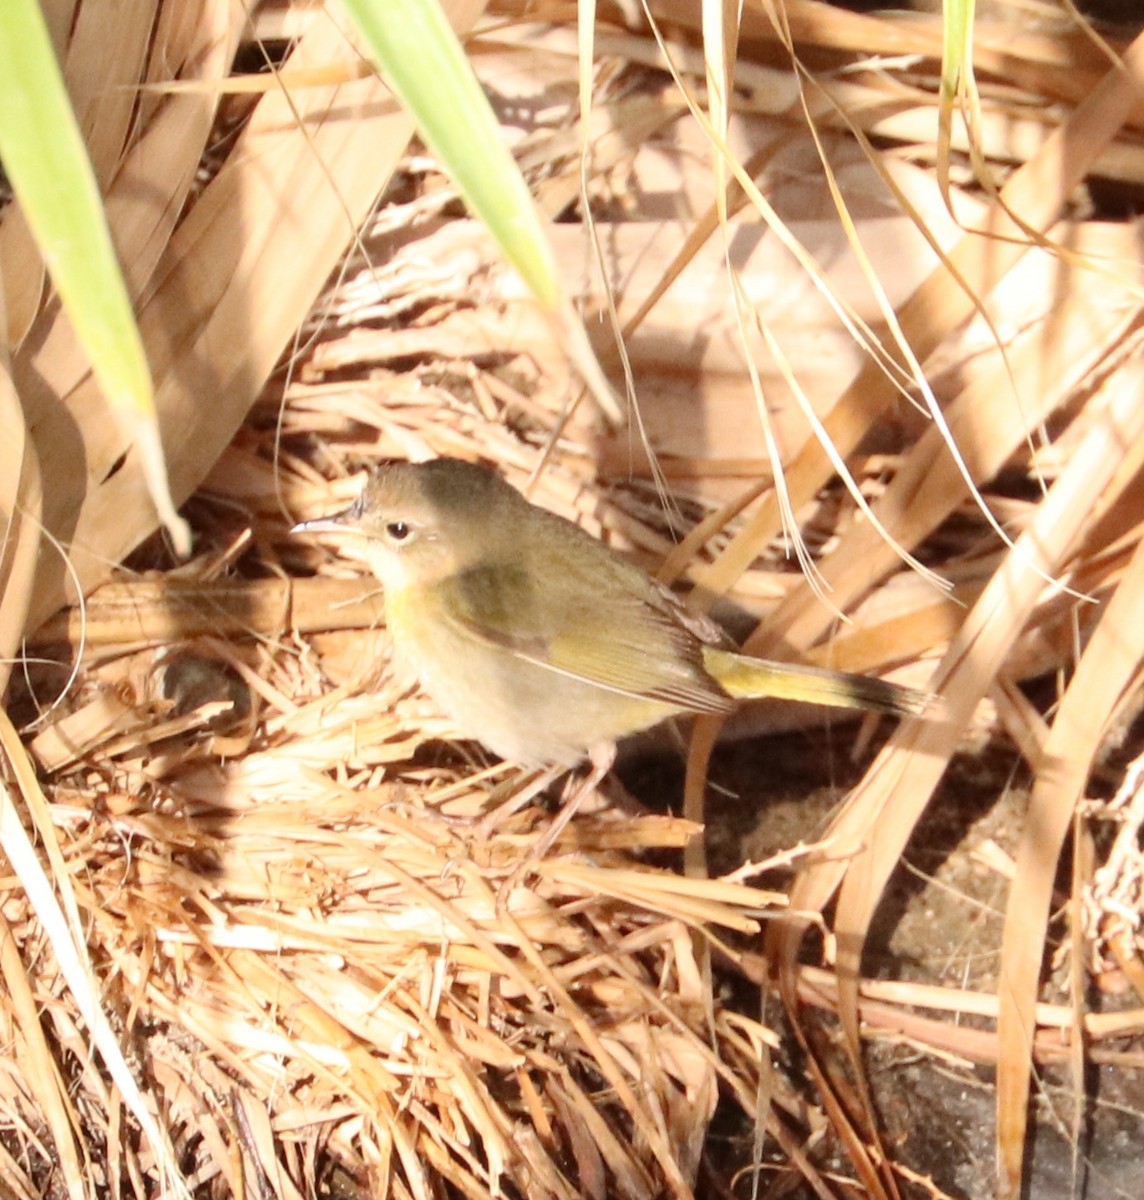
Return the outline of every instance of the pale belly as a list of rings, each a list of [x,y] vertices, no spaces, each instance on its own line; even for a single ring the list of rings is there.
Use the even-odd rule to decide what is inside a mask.
[[[504,759],[527,765],[576,765],[594,748],[653,725],[679,709],[665,703],[622,695],[520,658],[504,648],[451,628],[431,615],[423,605],[399,594],[387,599],[387,618],[398,658],[464,736],[473,738]]]

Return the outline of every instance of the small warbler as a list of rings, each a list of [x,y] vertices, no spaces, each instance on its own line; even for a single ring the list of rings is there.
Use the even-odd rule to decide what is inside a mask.
[[[449,457],[420,464],[389,463],[374,471],[356,502],[343,512],[297,525],[291,532],[354,534],[361,538],[365,558],[384,587],[386,616],[397,656],[463,734],[475,738],[500,757],[525,765],[572,767],[589,756],[596,766],[608,762],[616,741],[676,714],[728,714],[740,699],[771,697],[905,715],[924,712],[930,696],[863,676],[747,657],[726,649],[724,632],[712,621],[689,613],[674,594],[571,522],[532,504],[491,469]]]

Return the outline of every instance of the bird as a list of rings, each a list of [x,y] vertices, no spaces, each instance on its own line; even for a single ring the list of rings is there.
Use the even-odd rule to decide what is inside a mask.
[[[675,593],[569,520],[532,503],[490,467],[450,456],[422,462],[390,461],[374,468],[354,503],[345,510],[297,524],[291,533],[352,535],[383,589],[386,620],[398,664],[411,674],[460,732],[510,763],[563,770],[590,760],[595,783],[607,773],[618,741],[675,715],[729,715],[744,700],[769,697],[910,716],[926,712],[931,696],[877,679],[799,664],[764,660],[737,653],[716,621],[689,611]]]

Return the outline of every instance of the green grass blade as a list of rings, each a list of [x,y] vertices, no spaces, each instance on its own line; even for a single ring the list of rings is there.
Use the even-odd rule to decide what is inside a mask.
[[[189,552],[190,532],[173,509],[158,433],[150,372],[93,173],[37,0],[4,0],[0,5],[0,159],[97,379],[112,408],[136,439],[145,476],[159,515],[180,552]]]
[[[385,79],[416,122],[423,139],[450,174],[471,211],[486,225],[507,258],[542,304],[554,312],[561,306],[562,291],[545,232],[525,183],[500,134],[495,115],[438,0],[343,0],[344,5],[381,69]]]

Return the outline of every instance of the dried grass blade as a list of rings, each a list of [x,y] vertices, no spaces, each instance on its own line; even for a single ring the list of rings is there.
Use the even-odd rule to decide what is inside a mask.
[[[84,131],[85,141],[95,175],[104,191],[121,160],[135,113],[134,85],[144,76],[159,0],[130,0],[112,7],[87,3],[79,3],[68,41],[68,50],[64,70],[68,93],[77,124]],[[107,54],[109,45],[115,47],[115,54]]]
[[[303,1196],[291,1178],[284,1172],[281,1161],[275,1153],[275,1139],[270,1119],[265,1106],[249,1093],[235,1091],[232,1095],[234,1116],[241,1144],[255,1175],[253,1192],[258,1196],[270,1192],[281,1200],[303,1200]]]
[[[947,407],[947,423],[971,477],[982,484],[991,478],[1090,374],[1101,358],[1116,351],[1119,337],[1134,319],[1133,278],[1126,278],[1118,301],[1108,302],[1117,293],[1104,273],[1061,262],[1050,289],[1056,303],[1040,325],[1008,352],[992,354],[992,368],[978,373]],[[886,529],[903,545],[913,549],[968,496],[961,472],[946,452],[944,432],[931,425],[906,454],[887,490],[873,505]],[[855,522],[820,568],[834,603],[847,610],[897,565],[897,556],[870,525]],[[749,652],[765,653],[767,645],[780,644],[803,650],[828,632],[832,613],[813,602],[813,588],[804,582],[784,599],[746,647]],[[1096,223],[1077,231],[1075,244],[1080,253],[1132,264],[1139,250],[1138,236],[1131,228]],[[1021,402],[998,400],[1015,387]]]
[[[620,409],[564,288],[540,214],[517,165],[503,143],[495,115],[438,0],[345,0],[345,6],[405,107],[414,115],[421,135],[456,182],[466,203],[493,235],[502,252],[561,331],[568,352],[606,416],[616,424],[622,419]],[[466,29],[485,6],[477,0],[450,0],[454,24]]]
[[[217,459],[405,148],[411,127],[378,81],[367,79],[332,89],[311,89],[292,99],[277,92],[264,96],[228,159],[174,235],[157,286],[140,313],[140,325],[156,366],[157,400],[166,439],[182,448],[171,469],[174,494],[185,497]],[[109,567],[149,531],[149,520],[140,507],[142,476],[133,459],[107,477],[123,451],[123,443],[91,419],[91,390],[83,384],[71,398],[71,413],[48,411],[37,429],[38,444],[59,448],[73,444],[76,413],[82,415],[88,469],[95,479],[76,520],[75,511],[84,482],[61,474],[64,484],[51,499],[48,523],[55,530],[74,529],[71,555],[85,587],[107,576]],[[344,35],[323,18],[316,21],[288,60],[304,67],[345,53]],[[33,621],[58,607],[66,588],[57,573],[44,572],[39,581]]]
[[[820,602],[833,604],[818,584],[817,567],[806,548],[796,515],[800,502],[789,486],[768,406],[765,401],[753,343],[760,339],[811,429],[811,441],[826,458],[868,520],[878,523],[843,459],[852,447],[840,451],[827,426],[820,420],[776,337],[745,294],[740,277],[726,257],[732,290],[737,333],[769,459],[773,466],[773,492],[762,512],[772,511],[779,525],[772,533],[783,531]],[[881,349],[868,326],[831,289],[820,266],[789,228],[729,149],[722,130],[706,119],[671,63],[659,29],[653,29],[674,78],[694,117],[717,152],[720,171],[729,170],[748,200],[786,250],[792,255],[846,330],[870,353],[870,362],[884,371],[894,388],[900,387],[893,361]],[[926,386],[904,331],[900,328],[850,224],[844,203],[837,210],[848,226],[847,234],[899,345],[924,391]],[[734,580],[723,577],[721,565],[739,539],[733,539],[732,544],[708,571],[716,592],[726,590]],[[726,226],[724,213],[727,198],[723,188],[718,187],[716,206],[722,228]],[[922,575],[929,575],[928,569],[906,552],[905,560]],[[757,547],[740,564],[740,574],[755,555]],[[829,176],[829,164],[820,146],[820,159]],[[781,15],[773,7],[770,11],[778,27]],[[932,407],[940,422],[935,403]],[[755,528],[752,522],[745,533]]]
[[[0,426],[8,433],[0,442],[0,520],[3,524],[3,540],[0,544],[0,696],[5,691],[13,662],[25,634],[37,558],[40,550],[40,516],[42,504],[38,458],[32,440],[28,437],[23,414],[8,371],[7,356],[0,351]]]
[[[23,1055],[18,1043],[13,1049],[16,1060],[27,1079],[30,1092],[43,1110],[69,1193],[73,1198],[89,1194],[85,1186],[87,1175],[74,1136],[81,1128],[78,1116],[70,1104],[40,1020],[40,1013],[11,926],[0,913],[0,968],[23,1042]],[[5,796],[0,804],[9,804],[10,798]]]
[[[684,1200],[691,1195],[691,1189],[681,1175],[675,1154],[660,1130],[649,1123],[647,1111],[639,1102],[631,1084],[607,1049],[598,1031],[544,959],[541,950],[510,914],[505,914],[505,921],[522,956],[532,967],[562,1014],[568,1021],[591,1055],[597,1068],[614,1091],[663,1172],[665,1183],[671,1194]]]
[[[1002,1196],[1015,1197],[1020,1192],[1028,1106],[1032,1048],[1036,1026],[1036,1002],[1045,939],[1037,934],[1046,928],[1059,857],[1109,720],[1144,659],[1144,542],[1137,547],[1129,567],[1091,637],[1065,693],[1050,732],[1032,794],[1016,858],[1016,870],[1007,906],[998,988],[1000,1002],[997,1107],[1000,1189]],[[1084,1082],[1077,1081],[1082,1096]]]
[[[1047,141],[1038,156],[1014,173],[999,195],[999,201],[980,228],[968,231],[899,310],[900,333],[921,362],[951,330],[972,315],[981,301],[1030,248],[1029,236],[1043,242],[1039,232],[1049,227],[1074,187],[1084,178],[1098,151],[1122,125],[1135,96],[1131,79],[1114,70]],[[881,363],[869,360],[822,423],[839,456],[848,456],[897,393],[895,381],[886,375]],[[772,496],[726,548],[709,573],[708,586],[719,592],[727,590],[782,527],[779,501]],[[787,486],[793,507],[805,505],[828,478],[831,464],[819,440],[810,437],[787,469]],[[1125,65],[1133,74],[1144,66],[1144,38],[1142,34],[1125,56]],[[762,633],[752,651],[771,656],[779,650]],[[1019,223],[1011,216],[1020,212]]]
[[[902,725],[853,795],[832,833],[832,850],[841,861],[808,871],[792,893],[792,908],[817,908],[831,889],[822,890],[829,876],[847,875],[840,901],[839,936],[847,939],[838,959],[845,978],[844,997],[856,998],[857,965],[868,917],[914,823],[955,746],[958,735],[1041,592],[1031,561],[1039,559],[1041,569],[1055,569],[1084,525],[1092,505],[1116,470],[1121,450],[1144,434],[1144,414],[1134,399],[1142,382],[1141,368],[1123,370],[1107,390],[1105,411],[1037,510],[1029,526],[990,583],[946,655],[938,674],[938,685],[946,704],[946,721]],[[848,869],[845,864],[850,849],[859,853]]]
[[[46,268],[29,225],[18,205],[9,205],[0,219],[0,296],[6,345],[14,351],[18,348],[32,326],[42,298],[46,276]]]
[[[557,882],[574,885],[586,894],[607,894],[627,902],[645,906],[658,913],[674,916],[699,929],[712,924],[750,934],[759,930],[758,920],[745,914],[785,908],[785,897],[781,894],[715,880],[682,877],[666,873],[630,870],[615,867],[597,868],[563,858],[544,860],[539,869],[542,875]]]
[[[492,233],[507,258],[546,308],[555,312],[563,291],[552,254],[525,181],[504,145],[493,109],[478,83],[451,24],[437,0],[347,0],[344,5],[403,104],[416,119],[421,134],[455,180],[468,205]],[[451,0],[455,24],[466,30],[484,8],[482,0]]]
[[[866,1196],[876,1200],[900,1200],[900,1193],[877,1135],[877,1122],[872,1118],[869,1101],[861,1080],[859,1094],[855,1095],[852,1081],[839,1078],[830,1066],[837,1051],[816,1029],[795,1019],[792,1030],[805,1055],[808,1067],[832,1128],[840,1137],[850,1161],[855,1167]],[[792,974],[781,979],[784,1000],[792,1014],[795,1008]]]
[[[148,65],[148,71],[185,72],[202,90],[195,95],[166,97],[159,109],[142,102],[137,119],[140,123],[136,139],[123,148],[103,200],[133,302],[141,310],[163,279],[155,275],[176,224],[185,216],[189,193],[197,174],[217,110],[216,86],[230,68],[243,21],[226,0],[194,0],[183,10],[190,20],[191,37],[163,36],[169,20],[160,20]],[[75,394],[90,374],[90,365],[70,326],[54,310],[44,309],[33,341],[17,359],[18,377],[28,381],[23,397],[33,427],[42,419],[41,409],[53,398],[75,400]],[[171,348],[146,338],[149,363],[156,379],[161,378]],[[106,42],[100,38],[94,56],[106,53]],[[93,470],[106,469],[111,462],[90,463]],[[87,34],[99,38],[98,28],[84,27]],[[167,3],[162,12],[167,16],[175,6]],[[45,459],[51,462],[50,448],[44,448]]]
[[[957,745],[959,736],[1042,590],[1042,573],[1058,569],[1120,459],[1117,449],[1144,435],[1144,413],[1134,398],[1141,384],[1139,369],[1125,369],[1108,390],[1104,419],[1093,428],[976,604],[942,662],[937,681],[945,704],[945,721],[911,722],[900,727],[850,798],[828,834],[832,860],[809,865],[801,874],[791,892],[792,910],[820,911],[841,883],[835,926],[838,943],[841,1014],[849,1045],[857,1061],[858,1033],[858,968],[871,914],[910,834]],[[788,1002],[796,997],[792,976],[802,932],[789,925],[775,932],[772,942],[781,965]]]
[[[11,791],[6,786],[0,789],[0,844],[16,872],[43,927],[70,992],[105,1065],[148,1142],[165,1185],[178,1197],[190,1197],[166,1133],[155,1121],[131,1073],[115,1035],[101,1005],[100,988],[89,959],[74,902],[70,903],[71,928],[22,824]],[[0,737],[10,769],[27,784],[29,777],[25,753],[6,714],[0,711]],[[61,859],[53,864],[53,872],[64,895],[72,898],[67,870]],[[29,776],[32,788],[38,791],[33,775]]]
[[[619,1193],[634,1200],[650,1200],[652,1183],[604,1120],[597,1108],[567,1071],[558,1078],[549,1080],[548,1094],[557,1112],[563,1131],[576,1163],[579,1184],[592,1200],[608,1200],[606,1163],[615,1176]]]
[[[373,581],[316,577],[256,581],[234,580],[206,581],[170,579],[142,579],[104,584],[89,597],[82,609],[68,608],[39,627],[32,642],[41,646],[60,642],[97,647],[118,644],[176,641],[213,634],[221,638],[246,636],[271,637],[293,630],[309,633],[380,627],[384,610],[381,595]]]
[[[35,1187],[23,1168],[14,1159],[6,1147],[0,1146],[0,1184],[9,1189],[12,1200],[43,1200],[41,1189]]]
[[[152,378],[91,165],[40,11],[31,0],[17,0],[3,9],[0,37],[0,153],[24,214],[36,238],[77,337],[88,356],[101,391],[142,459],[142,474],[154,508],[181,554],[190,552],[190,529],[176,514],[158,432]]]

